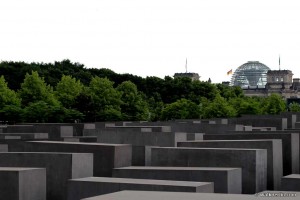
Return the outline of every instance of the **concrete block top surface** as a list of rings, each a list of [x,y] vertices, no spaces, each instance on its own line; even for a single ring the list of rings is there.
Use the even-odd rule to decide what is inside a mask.
[[[195,193],[173,192],[163,192],[141,191],[119,191],[121,192],[117,192],[105,195],[82,199],[83,200],[151,200],[155,199],[164,200],[256,200],[260,199],[257,196],[253,195],[230,194],[226,194],[206,193]],[[297,199],[290,197],[292,198],[285,198],[285,200],[295,200]]]
[[[185,171],[200,171],[198,170],[205,171],[227,171],[236,170],[240,170],[240,168],[236,168],[220,167],[165,167],[147,166],[131,166],[129,167],[115,168],[116,170],[120,169],[129,170],[164,170],[168,171],[172,170]]]
[[[26,155],[30,154],[43,155],[85,155],[85,154],[89,155],[92,153],[75,153],[71,152],[73,153],[56,152],[0,152],[0,154],[25,154],[23,155],[28,154]]]
[[[283,177],[284,178],[290,178],[299,179],[300,181],[300,174],[291,174]]]
[[[17,167],[0,167],[0,172],[7,171],[11,171],[9,172],[13,171],[17,172],[22,171],[37,170],[43,169],[45,168],[31,168]]]
[[[119,178],[101,177],[86,177],[88,178],[72,179],[70,181],[90,182],[109,183],[131,184],[150,185],[171,185],[188,186],[195,187],[204,185],[211,184],[211,182],[199,182],[179,181],[174,181],[164,180],[144,179],[139,179],[123,178]]]
[[[194,150],[198,149],[199,150],[229,150],[244,151],[251,151],[262,150],[266,150],[264,149],[248,149],[244,148],[246,149],[242,148],[198,148],[182,147],[150,147],[154,149],[156,148],[163,149],[179,149],[177,150],[183,149],[188,150],[186,149]]]
[[[227,139],[229,140],[196,140],[192,141],[180,142],[183,143],[190,143],[205,142],[203,143],[210,142],[253,142],[268,141],[281,141],[281,139],[257,139],[241,140],[233,140]]]
[[[129,144],[116,144],[100,143],[94,143],[78,142],[71,142],[55,141],[29,141],[29,143],[38,143],[53,144],[75,144],[82,145],[97,146],[132,146]]]
[[[285,134],[287,135],[293,133],[299,133],[299,131],[293,131],[295,130],[289,131],[285,131],[279,130],[277,131],[227,131],[227,133],[223,134],[219,134],[220,135],[260,135],[258,134],[265,135],[280,135]],[[213,134],[213,135],[217,135],[217,134]]]
[[[142,125],[140,126],[116,126],[106,127],[109,128],[165,128],[170,126],[153,126],[149,125],[149,126]]]

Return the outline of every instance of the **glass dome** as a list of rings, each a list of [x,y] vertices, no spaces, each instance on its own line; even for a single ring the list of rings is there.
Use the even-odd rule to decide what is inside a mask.
[[[236,86],[241,86],[242,88],[255,87],[263,87],[266,85],[267,81],[267,73],[270,68],[263,64],[257,61],[250,61],[246,63],[237,68],[232,76],[231,81],[231,85]]]

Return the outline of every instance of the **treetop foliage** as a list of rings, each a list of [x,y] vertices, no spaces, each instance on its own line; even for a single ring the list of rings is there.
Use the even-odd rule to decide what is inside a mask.
[[[144,78],[130,74],[119,74],[109,69],[86,68],[81,63],[73,63],[69,60],[64,60],[59,62],[49,63],[1,62],[0,67],[0,116],[0,121],[31,122],[65,122],[84,121],[137,120],[161,120],[226,117],[237,117],[243,114],[277,114],[287,109],[285,102],[279,95],[273,94],[267,98],[251,97],[244,96],[243,91],[240,87],[234,87],[202,81],[193,81],[189,78],[173,78],[169,76],[162,78],[151,76]],[[289,109],[294,111],[299,110],[299,104],[290,104]]]

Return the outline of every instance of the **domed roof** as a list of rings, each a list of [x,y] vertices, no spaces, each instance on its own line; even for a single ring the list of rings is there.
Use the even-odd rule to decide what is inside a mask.
[[[246,63],[237,68],[233,75],[231,79],[231,85],[245,87],[250,87],[265,86],[267,82],[267,73],[270,68],[263,64],[257,61],[250,61]]]

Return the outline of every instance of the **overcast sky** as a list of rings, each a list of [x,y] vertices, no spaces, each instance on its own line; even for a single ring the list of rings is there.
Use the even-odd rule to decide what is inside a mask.
[[[281,69],[293,70],[294,78],[300,78],[300,1],[293,0],[170,0],[36,0],[0,0],[0,61],[50,62],[59,61],[66,59],[84,64],[88,68],[108,68],[118,73],[129,73],[143,77],[150,76],[155,76],[159,77],[172,76],[177,72],[185,72],[186,57],[188,61],[188,71],[198,73],[205,82],[209,77],[214,82],[228,81],[231,77],[226,75],[227,71],[238,67],[248,61],[260,61],[272,69],[278,69],[279,53],[281,57]]]

